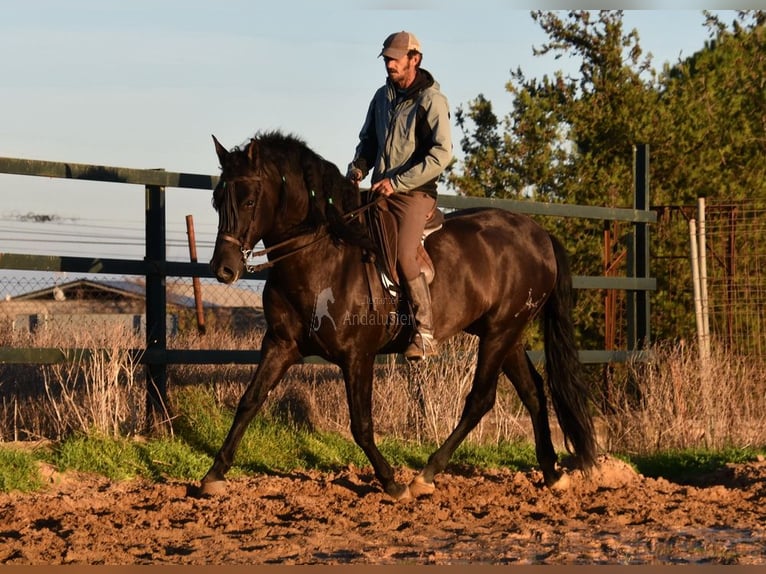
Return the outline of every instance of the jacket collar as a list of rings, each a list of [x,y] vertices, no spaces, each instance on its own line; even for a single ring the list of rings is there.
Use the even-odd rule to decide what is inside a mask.
[[[435,81],[431,73],[424,69],[420,68],[418,71],[415,79],[409,87],[402,91],[397,88],[388,79],[387,82],[398,100],[402,100],[415,98],[419,93],[435,84]]]

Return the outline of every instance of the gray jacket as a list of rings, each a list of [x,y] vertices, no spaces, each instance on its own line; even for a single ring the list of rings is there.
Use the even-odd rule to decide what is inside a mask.
[[[390,178],[396,192],[421,191],[437,197],[437,178],[452,160],[452,148],[449,107],[446,97],[440,92],[439,85],[428,71],[420,69],[414,83],[402,93],[389,81],[377,90],[369,106],[366,118],[360,134],[352,166],[361,170],[365,177],[373,168],[372,183],[385,178]]]

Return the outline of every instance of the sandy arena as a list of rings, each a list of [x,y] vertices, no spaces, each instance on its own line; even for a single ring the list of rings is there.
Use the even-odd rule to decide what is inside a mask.
[[[397,504],[381,492],[370,470],[350,468],[333,474],[303,472],[232,479],[228,493],[218,498],[188,497],[189,484],[177,481],[155,484],[140,480],[113,482],[103,478],[48,470],[48,486],[43,492],[0,494],[0,563],[33,565],[60,564],[364,564],[766,564],[766,461],[729,466],[713,475],[699,477],[694,486],[642,477],[620,461],[606,459],[596,473],[587,478],[575,472],[569,490],[555,493],[543,487],[539,471],[450,471],[438,476],[435,495]],[[415,473],[402,470],[402,480]]]

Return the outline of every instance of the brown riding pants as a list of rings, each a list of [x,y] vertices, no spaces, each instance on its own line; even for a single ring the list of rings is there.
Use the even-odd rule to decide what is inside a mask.
[[[414,191],[407,193],[396,193],[386,198],[389,209],[396,219],[398,228],[397,249],[397,261],[403,278],[408,281],[414,280],[420,273],[420,266],[417,259],[417,250],[421,241],[426,222],[436,206],[436,199],[423,192]]]

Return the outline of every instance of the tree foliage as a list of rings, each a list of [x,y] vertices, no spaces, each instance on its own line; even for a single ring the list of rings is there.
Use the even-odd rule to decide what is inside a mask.
[[[536,11],[530,14],[548,36],[548,42],[534,49],[536,54],[575,58],[579,63],[578,74],[528,77],[522,69],[512,70],[506,88],[513,98],[512,109],[505,118],[497,118],[491,103],[481,94],[455,113],[462,132],[463,161],[452,167],[448,177],[449,186],[467,195],[633,208],[634,146],[649,143],[652,205],[691,205],[699,195],[722,201],[766,197],[766,25],[763,11],[740,12],[729,26],[708,11],[700,13],[710,38],[695,55],[657,70],[652,66],[652,56],[641,49],[638,30],[624,31],[621,11],[575,11],[563,13]],[[690,302],[676,296],[672,283],[688,281],[688,272],[668,271],[656,266],[652,271],[658,279],[658,292],[653,297],[653,331],[660,337],[687,336],[694,326]],[[604,267],[603,244],[604,230],[591,222],[569,220],[550,223],[567,242],[577,274],[601,275]],[[598,299],[585,304],[579,318],[585,341],[602,341],[603,324]],[[652,237],[653,258],[685,253],[681,245],[688,237]],[[609,229],[623,242],[631,229]]]
[[[662,156],[657,158],[654,194],[658,203],[693,202],[699,195],[724,201],[766,196],[765,162],[766,152],[766,30],[764,13],[742,13],[730,29],[717,18],[708,13],[707,24],[713,38],[698,53],[672,67],[666,66],[659,86],[661,123],[653,135]]]

